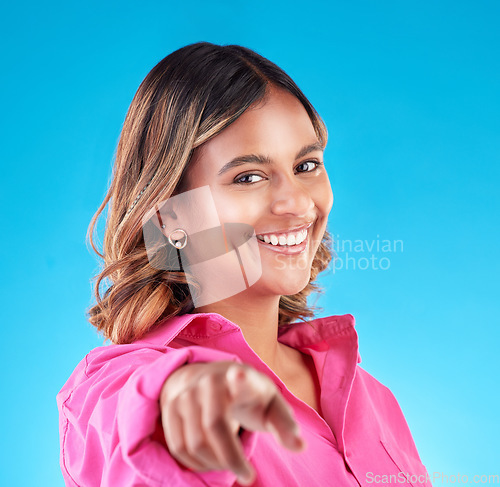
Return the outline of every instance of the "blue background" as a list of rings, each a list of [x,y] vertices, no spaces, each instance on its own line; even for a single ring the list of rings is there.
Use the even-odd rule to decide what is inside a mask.
[[[335,198],[329,229],[339,241],[403,240],[403,251],[350,253],[352,267],[331,268],[323,277],[322,315],[351,313],[356,317],[363,367],[393,391],[405,414],[424,464],[430,473],[479,475],[500,474],[498,395],[500,321],[498,244],[499,240],[500,60],[499,2],[493,1],[248,2],[241,6],[227,2],[105,2],[92,2],[9,3],[0,18],[1,51],[2,265],[2,374],[0,484],[12,486],[63,486],[59,463],[58,420],[55,396],[84,354],[102,342],[83,315],[91,300],[90,278],[98,271],[98,262],[85,246],[85,231],[108,186],[113,155],[126,112],[139,83],[159,60],[181,46],[201,40],[225,44],[236,43],[250,47],[280,65],[295,79],[326,121],[330,135],[326,158]],[[372,255],[388,269],[361,269]]]

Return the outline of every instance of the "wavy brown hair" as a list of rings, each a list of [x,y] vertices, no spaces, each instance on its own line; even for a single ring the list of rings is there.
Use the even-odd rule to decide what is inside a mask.
[[[187,281],[193,278],[181,271],[157,270],[149,264],[142,229],[142,218],[154,205],[179,191],[195,149],[225,129],[251,106],[263,99],[270,85],[285,89],[296,97],[307,111],[319,140],[325,147],[327,140],[327,128],[314,108],[291,78],[276,65],[250,49],[236,45],[222,46],[204,42],[184,46],[168,55],[151,70],[140,85],[132,101],[125,119],[117,147],[111,181],[106,196],[90,222],[87,235],[93,250],[103,259],[102,270],[93,278],[96,303],[87,310],[89,320],[105,337],[115,343],[129,343],[138,339],[160,322],[170,317],[191,311],[194,307]],[[327,267],[332,258],[331,235],[326,231],[313,261],[310,282],[300,293],[279,298],[279,325],[299,319],[304,321],[314,316],[315,308],[307,305],[308,294],[322,291],[314,282],[318,274]],[[96,248],[94,235],[96,223],[108,205],[102,253]],[[104,283],[107,287],[101,297],[101,287]]]

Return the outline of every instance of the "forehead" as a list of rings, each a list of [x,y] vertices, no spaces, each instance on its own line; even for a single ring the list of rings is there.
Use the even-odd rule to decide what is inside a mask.
[[[195,151],[196,155],[192,162],[193,166],[189,169],[196,170],[202,160],[204,169],[216,170],[221,167],[230,159],[237,156],[253,153],[263,154],[273,160],[286,159],[293,160],[298,150],[305,145],[313,143],[318,140],[312,123],[305,109],[299,100],[293,95],[282,89],[272,88],[261,102],[250,108],[234,122],[219,134],[208,141]]]

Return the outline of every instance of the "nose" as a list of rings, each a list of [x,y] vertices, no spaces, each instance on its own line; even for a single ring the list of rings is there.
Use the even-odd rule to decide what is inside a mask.
[[[299,181],[295,175],[282,178],[273,189],[273,195],[271,209],[274,214],[279,215],[292,214],[301,217],[306,217],[311,214],[315,206],[313,196],[311,192],[311,188],[305,186]]]

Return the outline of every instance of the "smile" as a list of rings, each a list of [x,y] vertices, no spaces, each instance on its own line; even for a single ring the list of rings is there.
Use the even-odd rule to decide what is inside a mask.
[[[293,246],[300,245],[307,238],[308,232],[307,228],[297,232],[291,232],[284,234],[279,235],[275,234],[257,235],[257,238],[262,242],[276,246]]]
[[[257,235],[258,243],[267,249],[278,253],[287,254],[302,254],[308,246],[308,229],[304,229],[298,232],[290,232],[286,234],[280,234],[279,236],[275,234]]]

